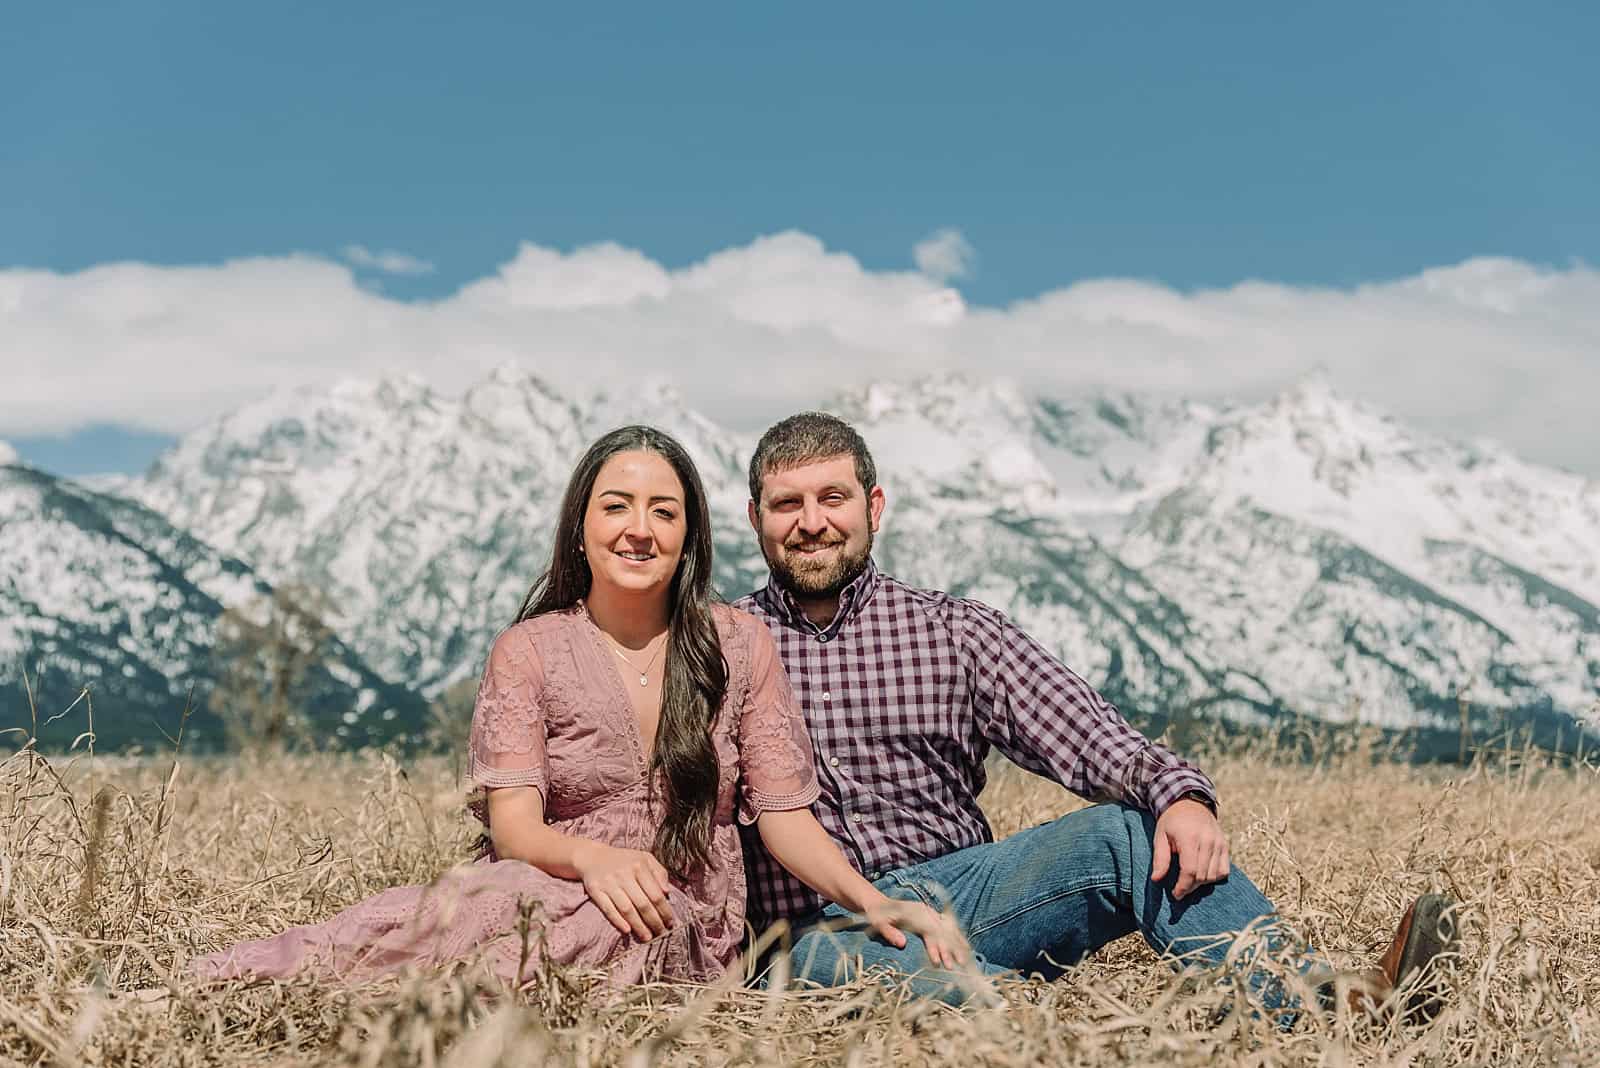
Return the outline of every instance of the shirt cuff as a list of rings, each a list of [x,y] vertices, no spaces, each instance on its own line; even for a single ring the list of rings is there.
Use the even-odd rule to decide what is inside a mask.
[[[742,788],[737,816],[738,822],[745,825],[754,824],[761,813],[769,811],[787,811],[809,807],[820,795],[820,782],[814,776],[807,785],[799,791],[787,794],[771,794],[748,788]]]
[[[477,786],[489,789],[519,787],[533,787],[539,792],[542,801],[547,802],[544,768],[534,767],[515,769],[498,769],[490,767],[475,756],[470,761],[469,776]]]
[[[1158,818],[1176,801],[1190,795],[1205,804],[1216,814],[1218,806],[1215,788],[1207,776],[1194,767],[1180,766],[1166,769],[1149,784],[1148,791],[1148,808]]]

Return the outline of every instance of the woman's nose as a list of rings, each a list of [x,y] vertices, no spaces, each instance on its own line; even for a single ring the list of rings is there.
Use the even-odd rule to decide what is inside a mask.
[[[649,540],[652,536],[646,509],[635,509],[630,512],[628,524],[625,529],[625,533],[628,537],[640,540]]]

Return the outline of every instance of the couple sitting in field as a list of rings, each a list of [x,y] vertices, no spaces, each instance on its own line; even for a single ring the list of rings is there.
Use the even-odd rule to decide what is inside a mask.
[[[303,970],[354,977],[481,954],[508,981],[523,982],[541,958],[604,969],[618,983],[648,979],[711,980],[736,963],[747,928],[790,922],[794,975],[826,986],[876,966],[925,995],[961,1001],[964,974],[1055,976],[1104,944],[1137,930],[1164,957],[1221,964],[1243,930],[1262,927],[1280,948],[1292,940],[1264,896],[1230,861],[1212,782],[1195,767],[1139,734],[1092,688],[1000,613],[978,602],[909,587],[876,570],[870,554],[885,502],[867,446],[850,426],[829,416],[805,412],[766,432],[751,459],[749,516],[772,574],[766,587],[730,607],[713,601],[709,517],[701,478],[679,443],[650,427],[624,427],[598,440],[580,461],[565,492],[550,564],[490,653],[475,707],[469,745],[471,778],[485,790],[489,852],[428,886],[389,889],[321,923],[212,954],[192,964],[200,979],[285,976]],[[990,749],[1099,803],[996,843],[977,802]],[[1453,940],[1446,899],[1430,893],[1410,904],[1382,961],[1355,978],[1354,1004],[1378,1013]],[[1249,977],[1268,1003],[1293,1008],[1263,971]],[[544,928],[530,953],[520,917],[532,906]],[[1307,973],[1326,966],[1303,953]]]

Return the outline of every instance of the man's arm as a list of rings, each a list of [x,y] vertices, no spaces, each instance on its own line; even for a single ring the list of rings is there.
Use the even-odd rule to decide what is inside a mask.
[[[997,610],[971,601],[958,602],[956,626],[973,691],[973,706],[982,734],[1017,765],[1051,779],[1087,799],[1122,801],[1157,816],[1152,877],[1157,882],[1168,876],[1173,853],[1180,859],[1173,896],[1181,898],[1196,886],[1224,878],[1229,870],[1227,843],[1216,820],[1216,788],[1201,770],[1134,729],[1111,703]]]

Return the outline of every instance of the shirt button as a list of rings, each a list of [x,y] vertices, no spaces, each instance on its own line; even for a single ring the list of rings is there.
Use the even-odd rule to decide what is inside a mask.
[[[881,878],[881,872],[875,871],[868,873],[868,880],[875,881]]]
[[[839,759],[836,757],[830,757],[829,761],[829,765],[835,768],[839,766]]]
[[[821,694],[821,699],[823,702],[827,702],[831,701],[831,693],[826,691]]]
[[[862,822],[863,818],[860,813],[854,813],[851,817],[852,821],[858,824]]]
[[[817,639],[819,643],[825,643],[829,640],[829,636],[825,634],[819,635]]]

